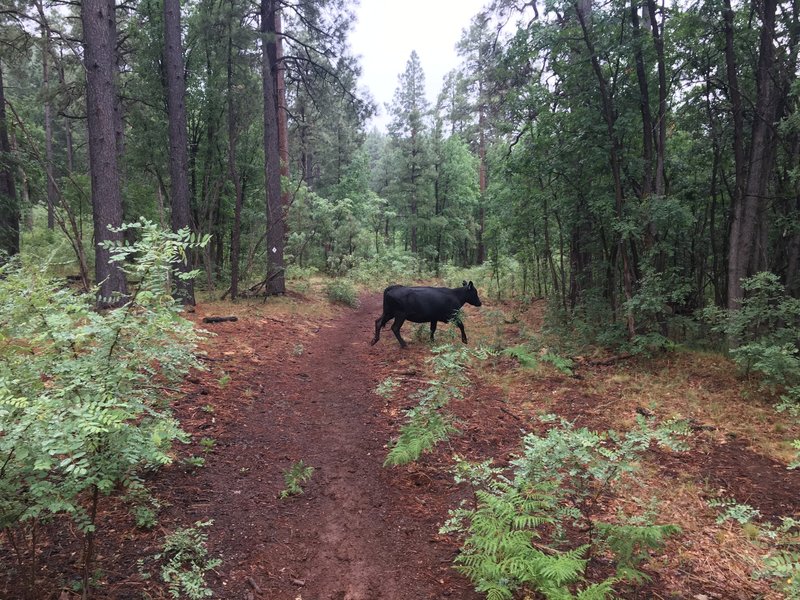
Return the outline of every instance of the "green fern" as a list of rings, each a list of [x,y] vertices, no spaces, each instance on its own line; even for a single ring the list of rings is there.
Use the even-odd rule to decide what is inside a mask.
[[[519,479],[515,482],[499,480],[494,483],[491,490],[476,491],[477,507],[469,516],[470,524],[461,554],[456,558],[456,569],[472,580],[478,591],[486,594],[488,598],[512,598],[517,589],[533,589],[549,599],[574,598],[569,586],[582,582],[587,560],[585,556],[589,546],[583,546],[566,551],[560,551],[532,542],[542,537],[543,530],[553,523],[553,515],[557,507],[553,488],[546,484],[536,484]],[[612,582],[608,582],[603,586],[586,588],[585,593],[592,589],[596,598],[603,598],[602,589],[610,593]]]
[[[408,411],[409,420],[407,424],[401,428],[400,434],[384,461],[384,466],[394,466],[403,465],[418,460],[423,453],[428,452],[438,443],[447,439],[452,434],[459,430],[452,424],[450,416],[437,413],[434,409],[426,406]]]
[[[501,354],[508,356],[517,360],[522,367],[531,369],[535,369],[539,363],[536,357],[532,354],[526,346],[522,345],[519,345],[511,347],[502,350]]]
[[[753,574],[755,578],[768,578],[773,580],[773,586],[781,592],[790,600],[800,600],[800,552],[796,551],[800,543],[800,521],[789,517],[783,517],[780,525],[775,528],[768,524],[764,524],[765,535],[776,545],[776,550],[764,558],[764,567]]]
[[[290,469],[284,472],[285,489],[280,492],[279,498],[284,499],[290,496],[298,495],[302,495],[304,491],[301,484],[310,480],[315,470],[313,467],[305,465],[304,460],[299,460],[291,465]]]
[[[574,375],[573,370],[574,363],[571,359],[547,352],[540,357],[543,362],[549,363],[559,371],[566,375],[570,376]]]
[[[442,345],[432,349],[433,355],[427,360],[436,378],[429,381],[427,386],[414,393],[412,397],[418,401],[417,406],[406,412],[407,422],[401,429],[399,436],[390,444],[391,448],[384,462],[384,466],[393,466],[407,464],[416,460],[424,453],[431,451],[436,444],[446,440],[458,431],[453,422],[454,418],[443,410],[451,399],[463,397],[463,389],[469,383],[463,373],[471,356],[482,359],[488,354],[480,350],[474,351],[464,348],[456,348],[451,345]]]
[[[662,550],[667,537],[680,533],[681,529],[676,525],[671,524],[663,525],[640,525],[601,523],[596,524],[602,543],[612,551],[615,556],[617,564],[617,574],[620,579],[638,584],[649,580],[648,576],[636,567],[651,556],[651,552]]]
[[[623,581],[642,582],[646,576],[636,568],[654,552],[662,549],[666,538],[681,531],[675,525],[651,525],[651,515],[636,519],[626,519],[623,524],[607,524],[594,521],[590,512],[599,490],[613,487],[626,474],[634,471],[641,455],[652,442],[677,447],[675,435],[683,433],[684,427],[677,423],[654,429],[644,419],[631,431],[624,434],[577,429],[562,420],[544,436],[530,434],[524,437],[524,451],[521,457],[512,461],[513,477],[490,467],[490,460],[476,466],[456,459],[456,476],[461,481],[468,481],[474,488],[475,505],[471,511],[462,506],[451,513],[451,519],[445,524],[446,532],[459,532],[465,535],[461,553],[455,560],[455,568],[473,581],[476,590],[489,597],[504,598],[535,594],[550,600],[603,600],[613,597],[615,584]],[[597,552],[598,546],[607,548],[615,555],[617,568],[616,576],[590,584],[584,579],[589,555]],[[593,543],[569,548],[562,534],[571,522],[590,532],[585,539]],[[543,417],[544,422],[559,421],[554,417]]]

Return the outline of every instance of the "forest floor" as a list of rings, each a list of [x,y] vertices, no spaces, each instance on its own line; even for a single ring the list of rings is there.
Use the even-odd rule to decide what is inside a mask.
[[[454,482],[451,470],[453,453],[505,465],[519,448],[522,432],[542,430],[537,415],[554,412],[584,428],[626,430],[643,410],[660,419],[682,416],[693,424],[688,452],[650,449],[624,494],[609,500],[605,509],[611,516],[621,507],[634,514],[648,510],[650,497],[657,501],[657,522],[679,524],[683,530],[644,569],[653,580],[640,588],[620,588],[625,598],[749,599],[783,597],[754,575],[768,549],[758,533],[760,524],[775,523],[782,516],[800,517],[800,474],[786,469],[790,440],[800,436],[796,426],[774,409],[755,382],[738,378],[730,362],[716,355],[679,351],[649,359],[606,361],[576,356],[571,376],[545,366],[529,370],[501,354],[468,368],[464,398],[450,402],[462,432],[408,467],[383,467],[389,441],[403,422],[403,410],[416,404],[409,396],[429,379],[427,326],[416,335],[413,323],[403,328],[410,347],[402,351],[388,328],[376,346],[369,345],[381,306],[380,293],[363,294],[359,308],[331,307],[310,290],[265,302],[201,304],[191,318],[214,335],[204,343],[206,371],[192,371],[172,406],[193,441],[177,448],[179,461],[153,475],[149,483],[161,507],[157,525],[151,531],[138,528],[123,501],[109,501],[102,507],[97,538],[96,598],[170,598],[150,557],[159,552],[165,534],[196,522],[214,520],[207,530],[210,555],[223,560],[206,578],[216,598],[248,600],[338,600],[479,598],[469,581],[451,568],[458,551],[457,539],[437,533],[451,509],[471,493]],[[484,297],[484,308],[466,307],[470,346],[512,346],[542,327],[543,302],[526,307],[496,304]],[[76,578],[80,546],[64,534],[47,542],[40,556],[39,598],[77,599],[69,584]],[[731,521],[717,523],[719,511],[708,503],[717,497],[751,505],[761,513],[750,528]],[[281,499],[284,472],[299,460],[315,469],[302,494]],[[0,597],[17,598],[18,587],[4,568]],[[389,376],[402,384],[387,399],[374,391]],[[202,325],[203,316],[235,313],[239,321]],[[442,326],[436,341],[455,341],[454,327]],[[187,467],[186,457],[204,457],[204,466]],[[0,546],[0,559],[11,560],[9,550]]]

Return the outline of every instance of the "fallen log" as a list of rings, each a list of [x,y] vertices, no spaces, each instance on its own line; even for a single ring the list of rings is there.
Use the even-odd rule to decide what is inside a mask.
[[[230,321],[234,322],[238,320],[238,316],[209,316],[203,318],[203,323],[216,323]]]

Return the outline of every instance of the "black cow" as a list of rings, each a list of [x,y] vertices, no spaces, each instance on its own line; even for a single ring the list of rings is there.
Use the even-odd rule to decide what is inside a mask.
[[[465,303],[478,307],[482,306],[477,291],[472,282],[464,282],[461,288],[424,287],[413,287],[394,285],[387,287],[384,292],[383,303],[383,314],[375,322],[375,337],[371,342],[371,346],[378,342],[381,330],[390,320],[395,319],[391,328],[402,348],[408,346],[400,334],[400,329],[406,320],[417,323],[430,322],[431,340],[433,340],[437,322],[449,323]],[[467,337],[462,323],[456,319],[455,324],[460,328],[463,343],[467,343]]]

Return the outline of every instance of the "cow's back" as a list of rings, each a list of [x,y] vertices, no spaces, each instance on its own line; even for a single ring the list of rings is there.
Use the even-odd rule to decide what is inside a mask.
[[[449,289],[423,286],[412,287],[396,285],[385,289],[384,295],[384,313],[393,315],[402,314],[405,319],[413,322],[448,321],[461,306],[458,297]]]

